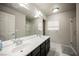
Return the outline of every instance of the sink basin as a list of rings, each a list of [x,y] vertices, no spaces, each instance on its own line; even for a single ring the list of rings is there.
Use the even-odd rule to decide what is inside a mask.
[[[23,44],[15,47],[12,51],[12,52],[23,52],[26,51],[26,49],[31,46],[31,43],[30,43],[29,42],[27,43],[27,42]],[[26,48],[27,47],[27,48]]]

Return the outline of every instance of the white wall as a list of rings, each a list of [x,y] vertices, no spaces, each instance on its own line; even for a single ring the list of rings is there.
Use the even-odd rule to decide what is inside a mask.
[[[76,4],[76,23],[77,27],[76,25],[77,33],[76,31],[77,35],[77,51],[79,54],[79,4]]]
[[[51,30],[46,30],[46,34],[50,36],[51,36],[51,40],[53,43],[53,41],[65,44],[70,44],[71,39],[70,41],[71,37],[70,39],[70,18],[75,17],[76,17],[75,12],[75,10],[71,10],[69,11],[63,12],[58,14],[54,14],[48,17],[47,22],[52,20],[52,21],[56,20],[59,21],[59,30],[54,31],[56,30],[49,31]],[[53,25],[53,24],[52,23],[52,25]]]
[[[20,12],[17,11],[11,8],[3,6],[0,6],[0,10],[4,12],[6,12],[15,16],[15,23],[16,33],[16,37],[20,37],[25,36],[25,22],[26,16]]]

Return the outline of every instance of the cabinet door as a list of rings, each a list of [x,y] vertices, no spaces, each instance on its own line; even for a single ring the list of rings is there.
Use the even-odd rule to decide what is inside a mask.
[[[41,45],[41,49],[47,47],[44,45],[46,45],[44,41]]]
[[[49,50],[49,44],[47,44],[46,47],[46,56],[48,54]]]
[[[46,40],[46,56],[48,54],[50,47],[50,39]]]
[[[46,54],[46,46],[45,42],[43,43],[42,43],[40,47],[41,47],[41,56],[45,56]]]
[[[32,56],[32,54],[30,53],[27,55],[25,56]]]
[[[40,51],[39,53],[35,56],[40,56]]]
[[[35,56],[40,55],[40,46],[38,47],[32,52],[32,56]]]
[[[44,47],[42,50],[41,48],[41,56],[46,56],[46,51]]]

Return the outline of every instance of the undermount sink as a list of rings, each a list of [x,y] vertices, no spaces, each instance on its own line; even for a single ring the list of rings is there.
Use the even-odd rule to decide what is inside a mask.
[[[32,45],[29,43],[24,43],[24,44],[17,46],[11,51],[14,52],[24,52],[27,48],[24,47],[28,47]]]

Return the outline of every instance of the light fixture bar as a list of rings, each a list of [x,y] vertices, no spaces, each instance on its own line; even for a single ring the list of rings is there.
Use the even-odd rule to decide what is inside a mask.
[[[18,4],[22,7],[23,7],[29,10],[29,8],[24,4],[22,3]]]

